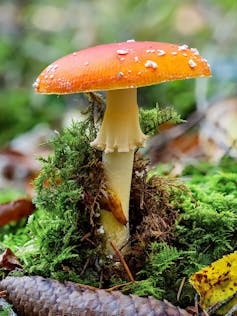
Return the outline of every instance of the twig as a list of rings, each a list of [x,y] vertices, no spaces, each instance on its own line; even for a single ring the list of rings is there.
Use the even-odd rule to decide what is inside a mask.
[[[203,310],[203,315],[206,316],[210,316],[210,314],[205,310]]]
[[[131,281],[131,282],[135,282],[135,280],[126,262],[125,261],[125,260],[120,251],[117,247],[113,241],[110,242],[112,247],[116,253],[118,255],[119,259],[128,275],[128,276]]]
[[[181,282],[179,288],[177,295],[177,301],[179,301],[180,300],[180,296],[185,282],[186,278],[187,277],[183,277]]]
[[[7,294],[7,291],[5,290],[1,291],[0,292],[0,298],[5,298]]]
[[[98,288],[88,285],[79,283],[77,283],[77,286],[88,289],[94,291],[98,290]]]
[[[226,305],[235,298],[237,297],[237,292],[234,293],[234,294],[230,296],[226,299],[221,302],[219,302],[216,304],[215,304],[212,306],[207,310],[208,314],[208,315],[212,315],[216,313],[216,311],[217,311],[222,307]]]
[[[101,270],[99,281],[99,288],[103,288],[102,285],[103,284],[104,272],[105,271]]]
[[[104,290],[106,290],[106,292],[110,292],[115,290],[121,287],[127,286],[134,283],[134,281],[132,281],[125,283],[116,285],[110,288]]]
[[[199,307],[198,296],[196,293],[195,298],[195,306],[196,316],[200,315],[199,314]]]
[[[84,241],[85,240],[92,244],[94,247],[95,245],[95,243],[87,237],[90,237],[91,235],[91,233],[89,232],[83,236],[80,240],[80,241]]]
[[[80,274],[81,277],[84,273],[90,261],[90,258],[88,258],[85,263],[83,268]]]
[[[237,304],[235,305],[229,310],[227,314],[224,315],[226,316],[231,316],[236,315],[237,309]]]
[[[89,232],[85,234],[80,240],[80,241],[84,241],[86,239],[87,241],[88,237],[92,236],[91,235],[91,232]]]

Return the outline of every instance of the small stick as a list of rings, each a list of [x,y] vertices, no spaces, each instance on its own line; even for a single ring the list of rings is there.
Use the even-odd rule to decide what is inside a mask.
[[[200,315],[199,314],[199,305],[198,300],[198,296],[196,293],[195,298],[195,304],[196,316]]]
[[[7,291],[5,290],[1,291],[0,292],[0,298],[5,298],[7,294]]]
[[[177,301],[181,300],[180,299],[180,296],[185,282],[186,278],[184,277],[183,277],[181,282],[180,285],[177,295]]]
[[[131,281],[131,282],[135,282],[135,280],[127,264],[120,251],[117,247],[113,241],[110,242],[112,247],[116,253],[118,255],[119,259],[128,275],[128,276]]]
[[[91,232],[89,232],[85,234],[80,240],[80,241],[84,241],[86,238],[86,240],[91,236]]]
[[[237,304],[235,305],[229,310],[227,314],[224,315],[226,316],[231,316],[236,315],[237,309]]]
[[[95,243],[91,240],[89,238],[91,235],[91,233],[89,232],[85,234],[80,240],[80,241],[84,241],[85,240],[90,243],[94,246],[95,246]]]
[[[203,310],[203,315],[206,316],[210,316],[206,310]]]
[[[84,273],[90,261],[90,258],[88,258],[85,263],[83,268],[80,274],[81,277]]]
[[[88,289],[94,291],[98,290],[98,288],[88,285],[84,284],[77,283],[77,286],[80,287]]]
[[[125,283],[116,285],[110,288],[104,290],[107,292],[110,292],[115,290],[121,287],[127,286],[134,283],[134,281],[132,281]]]

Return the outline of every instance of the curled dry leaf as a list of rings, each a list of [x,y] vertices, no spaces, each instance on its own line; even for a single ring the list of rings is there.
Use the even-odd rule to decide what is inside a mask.
[[[35,206],[32,202],[31,200],[25,199],[17,199],[19,200],[12,201],[8,203],[0,204],[0,226],[2,226],[9,223],[13,221],[18,221],[24,217],[25,217],[31,214],[35,210]]]
[[[22,266],[20,262],[16,256],[11,250],[12,249],[8,248],[0,255],[0,267],[2,267],[6,269],[7,270],[13,270],[17,268],[22,268]]]
[[[108,189],[105,194],[103,198],[100,201],[100,206],[101,208],[111,212],[120,224],[126,225],[127,224],[127,220],[123,211],[122,207],[121,202],[117,194],[113,191],[109,189]]]

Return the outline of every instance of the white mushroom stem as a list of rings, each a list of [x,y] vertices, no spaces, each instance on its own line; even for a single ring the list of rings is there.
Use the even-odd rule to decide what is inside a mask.
[[[107,154],[103,153],[103,160],[105,172],[107,179],[109,188],[113,190],[118,196],[120,200],[122,206],[122,210],[127,220],[127,224],[125,225],[121,224],[114,216],[112,213],[105,210],[101,210],[101,219],[104,229],[106,236],[106,247],[108,254],[112,250],[109,242],[113,241],[118,248],[122,248],[127,242],[129,238],[129,207],[130,191],[132,175],[133,164],[134,154],[134,150],[130,150],[129,152],[120,152],[116,151],[112,153]]]
[[[120,90],[112,90],[107,92],[107,103],[103,121],[100,130],[96,139],[92,142],[92,146],[104,151],[103,158],[105,172],[107,179],[109,188],[116,193],[120,200],[124,214],[127,220],[127,225],[120,224],[112,213],[104,210],[101,215],[102,223],[106,235],[107,245],[107,252],[110,252],[110,241],[113,241],[119,249],[126,244],[129,237],[129,207],[130,191],[133,165],[134,153],[135,148],[143,146],[146,136],[141,132],[139,121],[139,113],[137,103],[137,93],[136,89],[124,89]]]

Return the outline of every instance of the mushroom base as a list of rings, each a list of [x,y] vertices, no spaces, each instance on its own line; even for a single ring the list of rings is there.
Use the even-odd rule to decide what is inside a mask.
[[[105,234],[106,239],[105,240],[105,253],[109,255],[110,254],[114,254],[114,251],[111,245],[111,242],[113,242],[119,250],[120,249],[124,254],[124,250],[127,249],[127,245],[129,238],[129,231],[128,224],[126,225],[119,223],[112,213],[106,210],[101,210],[101,220],[102,224]]]

